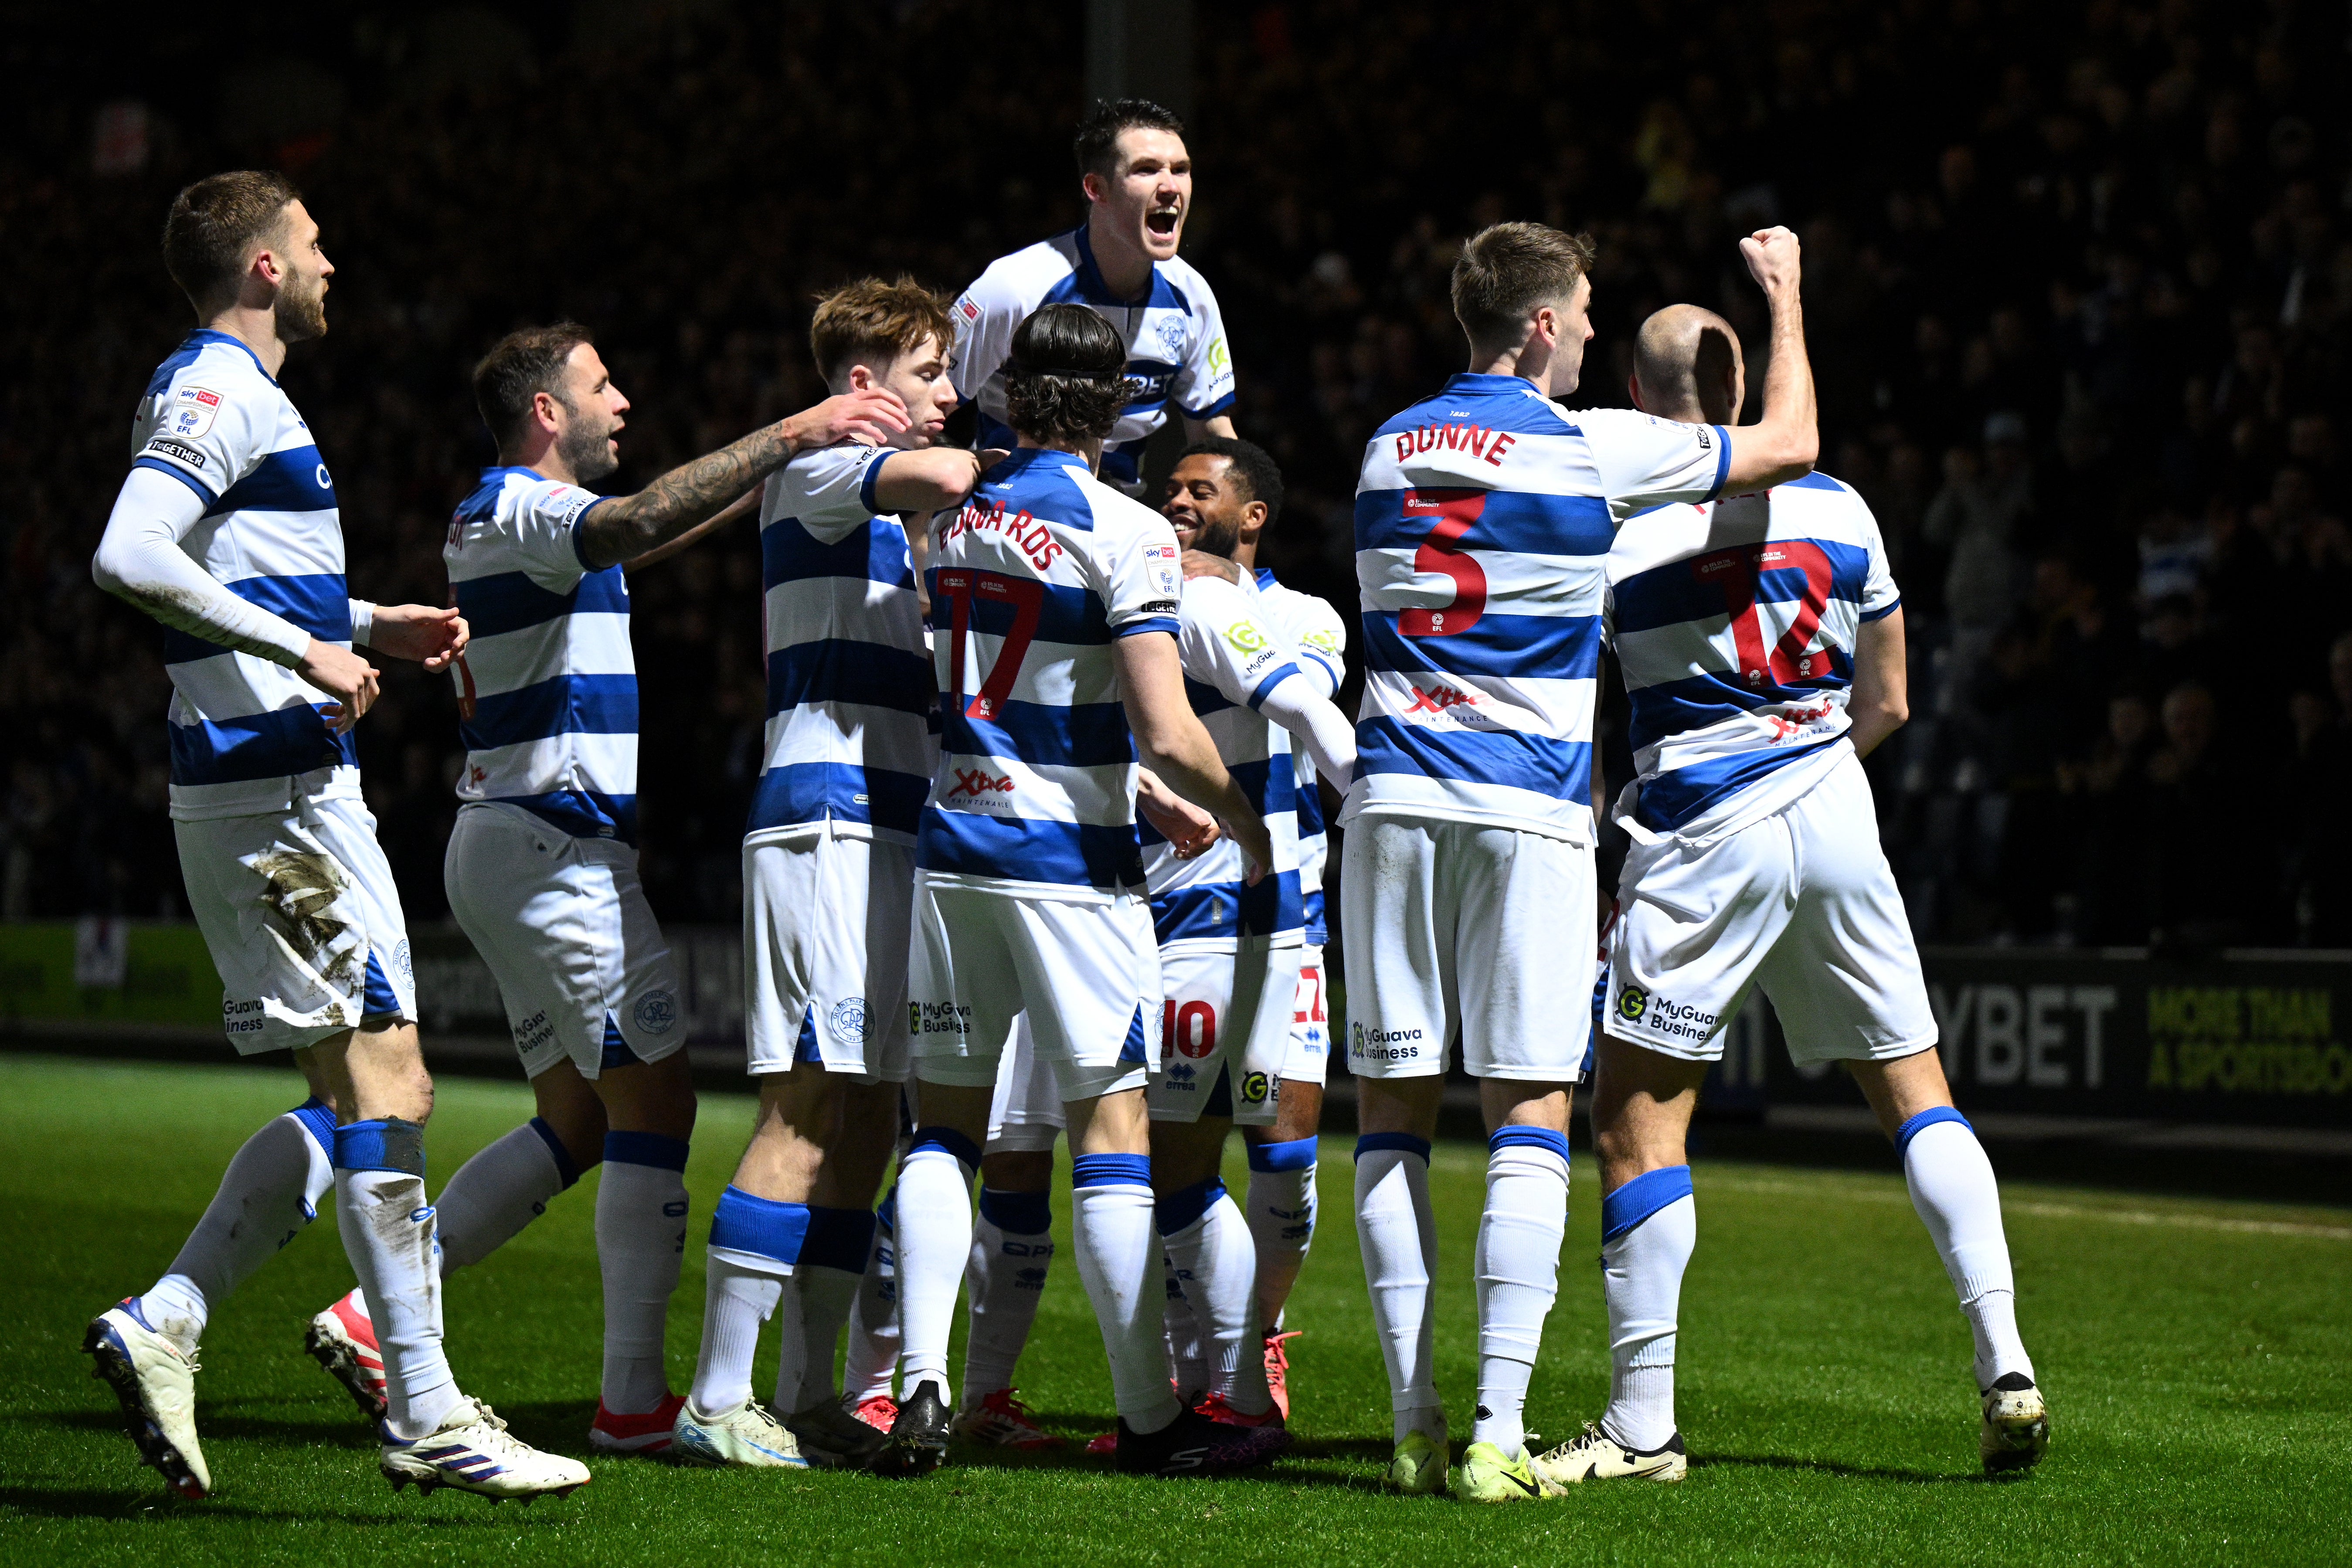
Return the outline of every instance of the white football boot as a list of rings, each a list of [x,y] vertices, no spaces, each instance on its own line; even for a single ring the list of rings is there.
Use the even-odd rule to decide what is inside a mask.
[[[414,1482],[424,1496],[445,1485],[499,1500],[513,1498],[528,1503],[541,1495],[565,1496],[592,1479],[586,1468],[574,1459],[540,1450],[508,1434],[507,1425],[487,1404],[463,1397],[436,1431],[413,1441],[386,1440],[380,1450],[380,1469],[396,1492]]]
[[[1675,1483],[1685,1479],[1687,1471],[1687,1454],[1680,1432],[1675,1432],[1657,1450],[1634,1451],[1605,1434],[1596,1423],[1587,1423],[1578,1437],[1533,1458],[1530,1467],[1549,1495],[1559,1495],[1565,1487],[1590,1479],[1636,1479]]]
[[[109,1385],[120,1401],[131,1436],[143,1461],[157,1469],[174,1491],[192,1499],[205,1498],[210,1489],[209,1472],[198,1443],[194,1418],[194,1376],[199,1366],[171,1339],[148,1326],[132,1297],[98,1315],[88,1326],[83,1350],[94,1359],[93,1375]]]
[[[2044,1399],[2037,1386],[2022,1373],[2003,1374],[1981,1396],[1980,1457],[1984,1472],[1996,1473],[2030,1469],[2041,1459],[2048,1446],[2051,1425]]]
[[[679,1408],[667,1456],[676,1462],[700,1466],[807,1469],[812,1465],[793,1436],[767,1408],[754,1399],[715,1416],[699,1412],[690,1398]]]

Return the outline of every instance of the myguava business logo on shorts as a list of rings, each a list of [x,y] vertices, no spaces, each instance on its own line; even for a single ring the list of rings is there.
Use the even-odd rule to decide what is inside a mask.
[[[1417,1028],[1403,1030],[1384,1030],[1376,1025],[1368,1029],[1362,1022],[1351,1022],[1350,1058],[1390,1062],[1415,1060],[1419,1055],[1423,1030]]]
[[[676,1025],[679,1014],[675,994],[664,988],[648,992],[637,998],[633,1010],[635,1020],[639,1028],[652,1034],[665,1034]]]
[[[1654,1033],[1702,1042],[1712,1037],[1719,1019],[1689,1004],[1677,1004],[1664,996],[1654,997],[1638,987],[1628,985],[1621,989],[1617,1004],[1618,1014],[1628,1022],[1640,1024]]]
[[[1648,993],[1637,986],[1627,985],[1620,992],[1617,1008],[1620,1017],[1630,1022],[1640,1021],[1648,1004]]]
[[[867,1005],[864,998],[848,998],[836,1004],[828,1014],[829,1028],[836,1039],[845,1043],[864,1043],[868,1037],[869,1026]]]
[[[1272,1081],[1265,1071],[1252,1071],[1243,1076],[1240,1086],[1240,1097],[1244,1104],[1258,1105],[1266,1103],[1272,1091]]]
[[[918,1037],[938,1033],[962,1035],[969,1032],[969,1007],[959,1007],[951,1002],[925,1003],[909,1001],[910,1033]]]

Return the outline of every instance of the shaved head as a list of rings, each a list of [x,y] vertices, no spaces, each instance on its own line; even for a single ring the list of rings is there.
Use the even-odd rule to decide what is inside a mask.
[[[1677,304],[1658,310],[1643,322],[1637,337],[1633,393],[1637,406],[1660,418],[1695,423],[1732,423],[1744,397],[1744,369],[1738,339],[1728,322],[1717,313],[1694,305]]]

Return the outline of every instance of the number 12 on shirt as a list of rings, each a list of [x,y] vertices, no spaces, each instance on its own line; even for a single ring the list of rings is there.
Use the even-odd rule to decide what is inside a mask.
[[[964,706],[965,717],[992,721],[999,716],[1017,678],[1024,654],[1035,636],[1044,603],[1045,585],[1035,580],[1010,577],[995,572],[942,569],[936,573],[937,597],[946,600],[951,609],[950,690],[959,698],[966,696],[966,658],[982,605],[1003,605],[1010,609],[1010,627],[1002,633],[996,661]]]

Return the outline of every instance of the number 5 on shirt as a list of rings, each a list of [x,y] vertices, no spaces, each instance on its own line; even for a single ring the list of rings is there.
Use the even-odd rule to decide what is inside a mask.
[[[1487,578],[1475,557],[1454,547],[1482,513],[1488,493],[1486,489],[1409,489],[1402,499],[1405,517],[1429,518],[1432,525],[1414,556],[1414,572],[1445,576],[1454,580],[1455,593],[1452,604],[1437,609],[1412,607],[1398,612],[1398,632],[1407,636],[1444,636],[1465,631],[1480,619],[1487,597]]]

